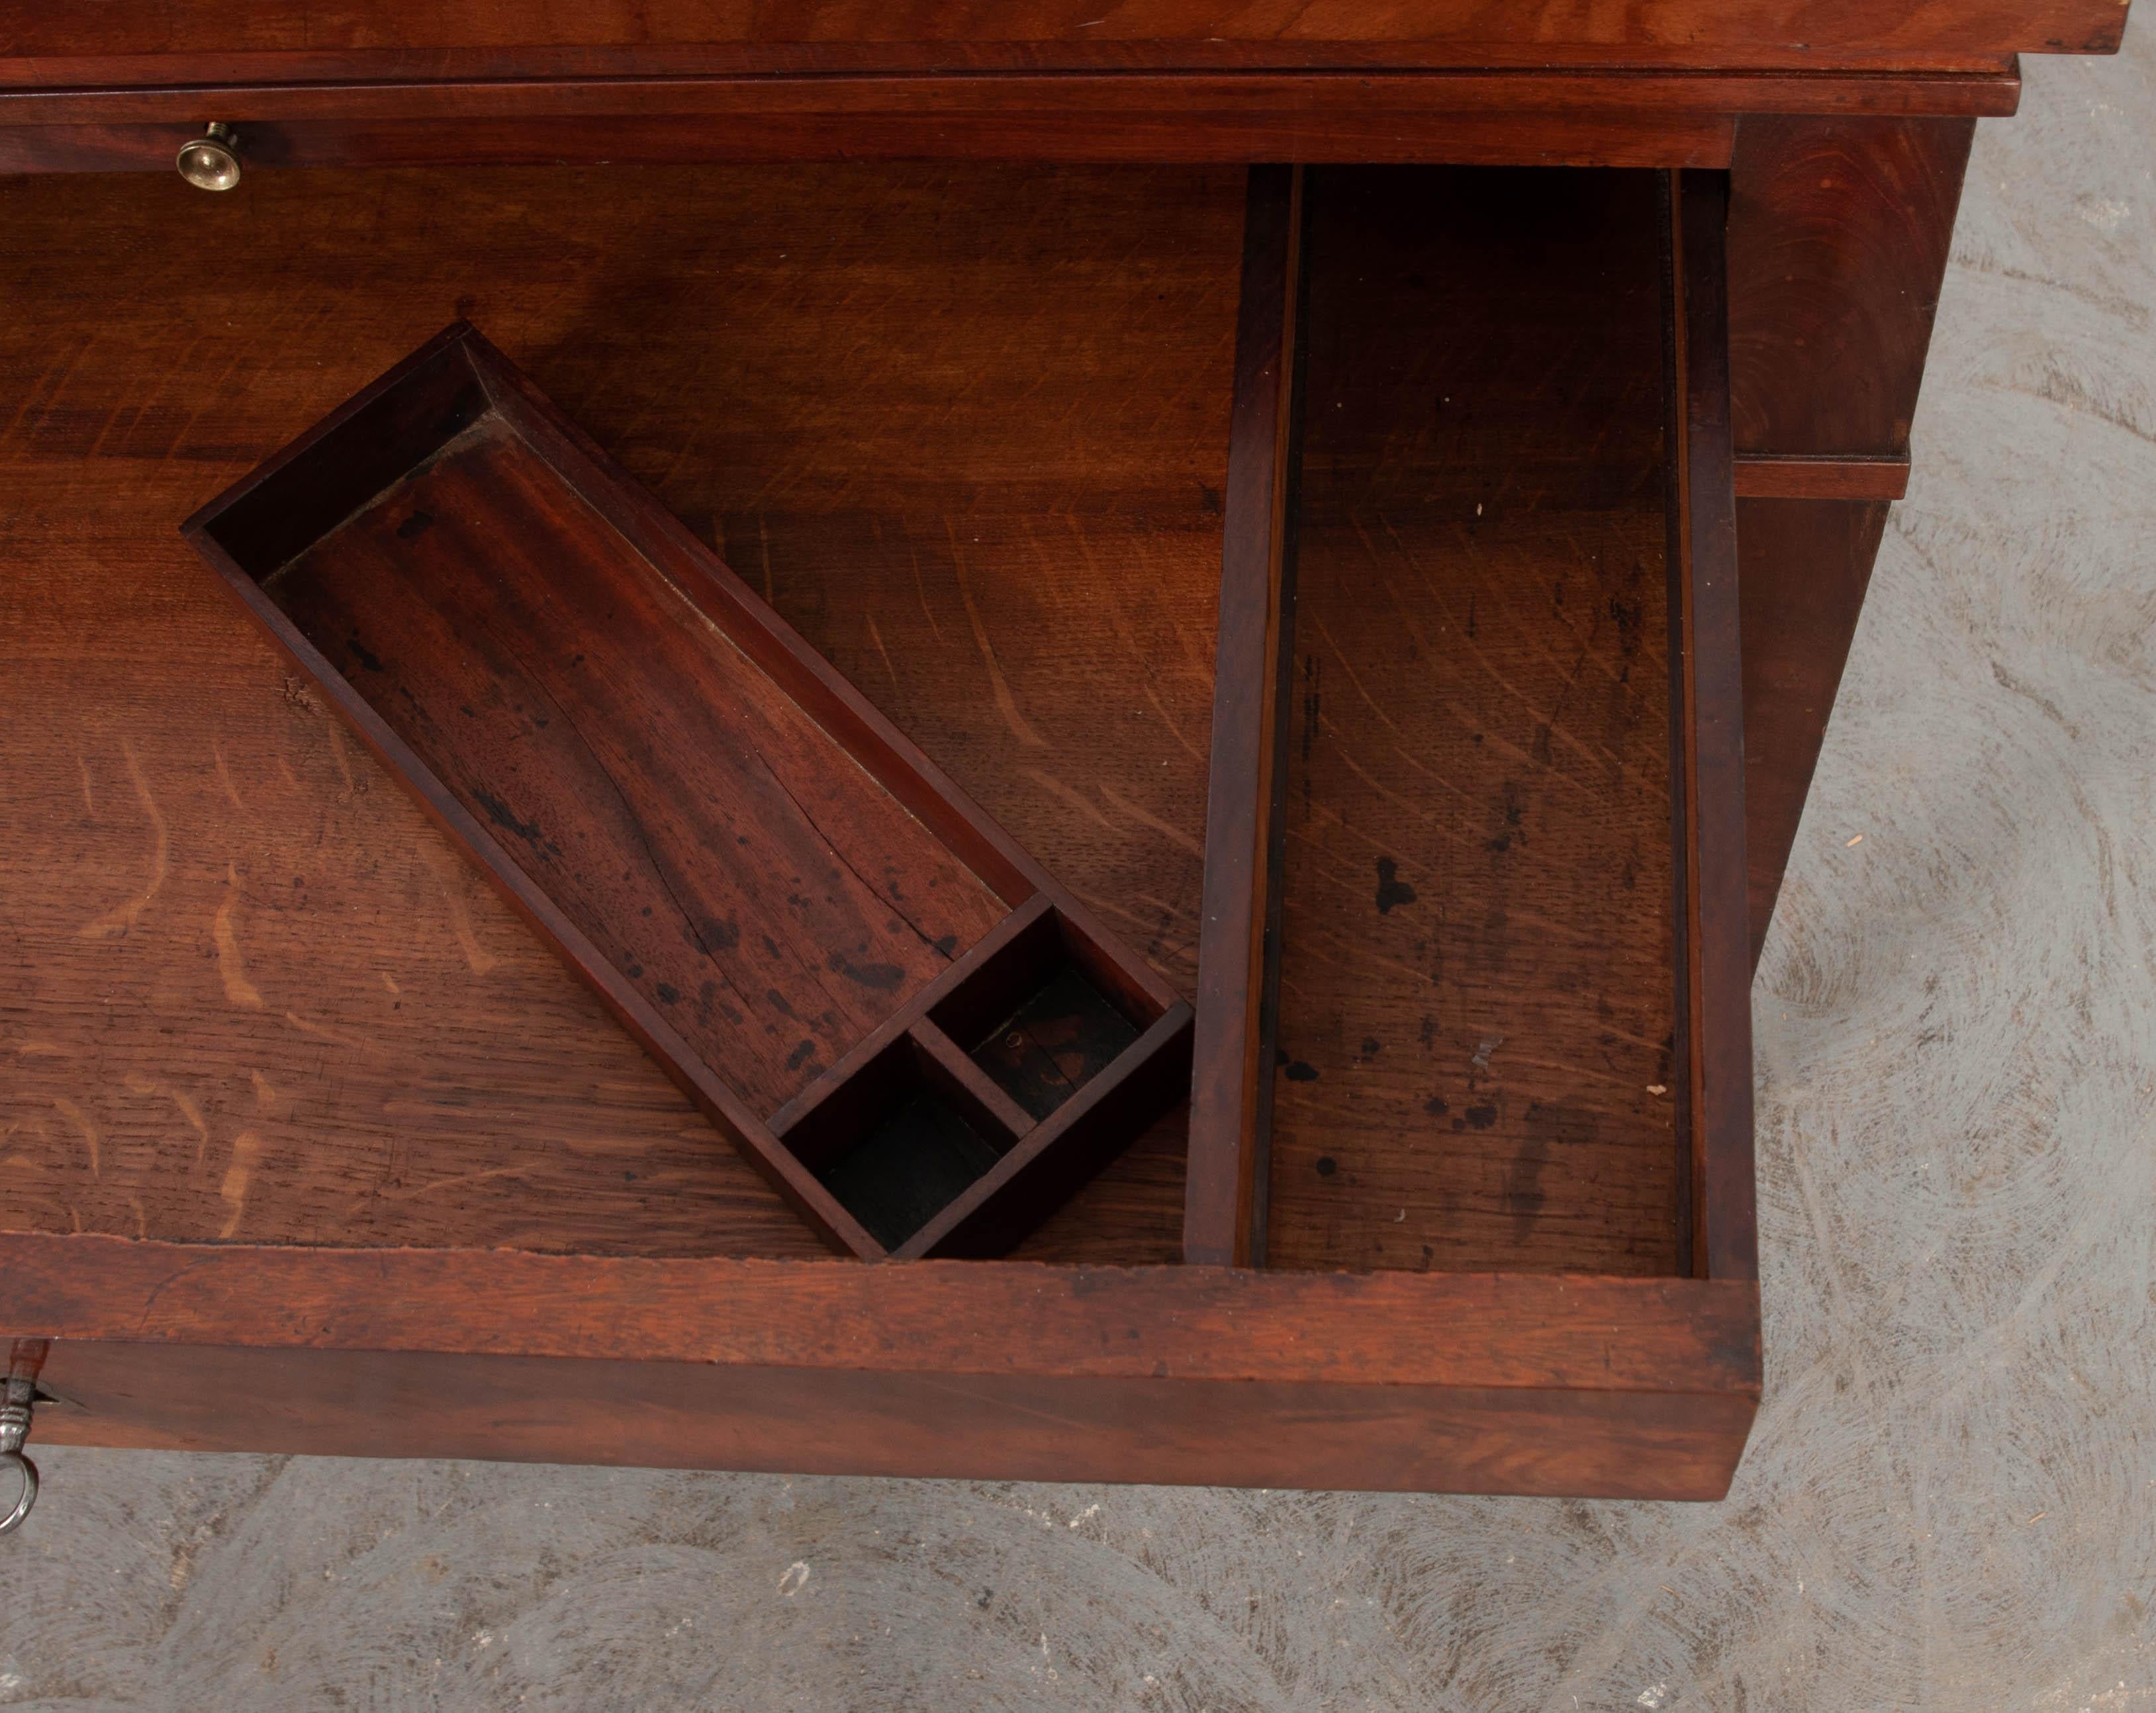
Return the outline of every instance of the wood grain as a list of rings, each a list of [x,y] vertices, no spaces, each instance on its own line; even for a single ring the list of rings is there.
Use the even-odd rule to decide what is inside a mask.
[[[1140,65],[1168,64],[1211,43],[1283,57],[1388,46],[1422,63],[1804,64],[1927,63],[2026,51],[2109,51],[2117,45],[2125,9],[2109,0],[1963,0],[1887,12],[1851,0],[1657,0],[1621,8],[1584,8],[1548,0],[1494,8],[1476,0],[1440,0],[1417,5],[1327,0],[1281,15],[1238,0],[1137,0],[1105,16],[1072,0],[1010,0],[990,11],[960,0],[914,0],[902,6],[863,8],[854,0],[811,0],[776,11],[747,0],[607,0],[539,13],[506,0],[270,1],[237,13],[207,0],[132,0],[82,18],[10,0],[0,13],[8,71],[17,77],[49,59],[72,81],[79,68],[114,59],[172,63],[167,82],[189,79],[193,67],[234,57],[310,56],[352,74],[371,61],[456,58],[495,69],[532,70],[531,51],[558,50],[539,64],[619,69],[629,54],[703,49],[739,57],[757,48],[789,68],[824,63],[824,44],[878,61],[906,49],[945,48],[945,54],[1058,65],[1074,42]]]
[[[615,178],[533,172],[253,180],[215,207],[148,180],[5,184],[8,321],[0,337],[22,405],[0,439],[7,509],[5,886],[2,1223],[18,1228],[314,1242],[514,1244],[629,1253],[809,1254],[819,1246],[412,811],[316,697],[241,623],[172,530],[184,515],[459,310],[483,318],[555,397],[1176,985],[1192,982],[1240,175],[828,168]],[[1034,1254],[1171,1259],[1180,1247],[1181,1125],[1172,1116],[1032,1240]],[[219,283],[200,292],[139,290],[143,270]]]
[[[1732,166],[1732,193],[1728,237],[1732,428],[1740,454],[1904,456],[1974,126],[1973,121],[1757,116],[1745,120]]]
[[[1216,664],[1206,847],[1208,855],[1186,1181],[1184,1259],[1195,1263],[1261,1265],[1265,1243],[1285,836],[1284,804],[1294,635],[1296,476],[1300,458],[1301,327],[1306,249],[1302,233],[1303,175],[1298,168],[1253,170],[1245,223]]]
[[[270,575],[264,592],[474,814],[509,837],[495,841],[762,1116],[769,1115],[1003,918],[1009,906],[919,823],[499,418],[489,416],[362,512]]]
[[[319,127],[602,119],[626,126],[639,119],[754,121],[787,131],[810,120],[841,130],[855,120],[889,126],[940,117],[959,136],[991,123],[1016,130],[1060,121],[1088,147],[1105,145],[1109,125],[1121,122],[1157,145],[1174,147],[1174,133],[1222,132],[1240,110],[1245,128],[1299,125],[1314,137],[1383,136],[1384,127],[1406,125],[1428,134],[1394,146],[1442,147],[1435,120],[1508,119],[1522,135],[1532,126],[1636,126],[1643,136],[1660,125],[1681,135],[1683,121],[1756,113],[2010,114],[2019,95],[2019,74],[2010,66],[1951,72],[1851,74],[1741,71],[1388,69],[1150,72],[1065,69],[1051,73],[875,72],[404,80],[205,81],[185,85],[14,88],[0,82],[0,126],[199,126],[203,112],[216,110],[247,126],[269,126],[264,164],[283,164],[274,140],[321,134]]]
[[[1765,940],[1887,518],[1886,503],[1751,500],[1740,500],[1737,513],[1743,575],[1743,633],[1749,931],[1755,960]]]
[[[619,1359],[963,1374],[1039,1372],[1107,1378],[1166,1371],[1166,1377],[1248,1382],[1316,1378],[1381,1387],[1433,1377],[1470,1387],[1566,1388],[1601,1381],[1619,1390],[1748,1394],[1759,1380],[1749,1282],[1460,1274],[1291,1273],[1272,1269],[927,1264],[871,1269],[829,1256],[783,1264],[759,1259],[562,1256],[481,1250],[300,1249],[18,1233],[1,1238],[11,1269],[11,1305],[31,1336],[69,1341],[200,1344],[221,1333],[234,1346],[579,1357],[603,1342]]]
[[[1898,500],[1905,495],[1911,467],[1906,453],[1834,454],[1753,453],[1739,454],[1735,462],[1734,486],[1738,498],[1827,500]]]
[[[1671,1270],[1677,1265],[1677,1137],[1673,1083],[1670,729],[1658,200],[1652,175],[1398,172],[1314,172],[1309,193],[1310,329],[1299,549],[1296,730],[1291,753],[1269,1254],[1274,1265]]]
[[[1036,99],[1030,105],[983,101],[978,79],[931,80],[886,111],[833,100],[821,86],[775,114],[762,101],[738,100],[732,111],[673,115],[259,121],[240,118],[242,161],[259,169],[557,163],[563,166],[924,159],[1148,163],[1246,163],[1280,159],[1567,165],[1723,165],[1730,159],[1737,126],[1728,114],[1682,111],[1665,115],[1537,108],[1513,113],[1453,109],[1428,87],[1368,90],[1363,79],[1329,79],[1315,88],[1274,90],[1263,74],[1168,104],[1152,78],[1106,79],[1091,105],[1072,111],[1062,100]],[[0,172],[172,172],[178,148],[202,128],[193,118],[155,125],[0,124]],[[243,95],[226,100],[234,114],[251,114],[259,104]]]
[[[1745,793],[1738,549],[1731,443],[1727,282],[1724,246],[1730,198],[1727,174],[1686,172],[1668,176],[1667,221],[1670,290],[1667,400],[1671,449],[1670,604],[1674,616],[1671,695],[1675,787],[1672,822],[1680,951],[1678,1029],[1685,1228],[1680,1269],[1705,1278],[1757,1278],[1749,941],[1746,910]]]
[[[213,111],[238,129],[238,146],[249,169],[329,166],[634,162],[935,156],[1145,162],[1383,161],[1476,163],[1726,165],[1734,145],[1735,115],[1748,113],[2006,114],[2019,100],[2019,75],[2009,66],[1896,75],[1641,70],[1202,70],[909,71],[900,69],[644,76],[327,79],[291,69],[292,83],[234,81],[212,73],[172,87],[176,64],[149,69],[150,86],[129,88],[124,65],[84,69],[91,87],[0,88],[0,167],[10,172],[170,171],[176,151]]]
[[[1974,129],[1973,122],[1748,118],[1732,163],[1729,256],[1732,422],[1746,502],[1740,515],[1747,593],[1744,632],[1752,932],[1755,948],[1763,942],[1885,519],[1880,504],[1762,505],[1762,501],[1877,502],[1901,497],[1908,442]],[[1816,464],[1854,459],[1850,474],[1877,471],[1886,481],[1819,480]],[[1746,451],[1776,456],[1782,480],[1761,483],[1762,467],[1741,461]]]

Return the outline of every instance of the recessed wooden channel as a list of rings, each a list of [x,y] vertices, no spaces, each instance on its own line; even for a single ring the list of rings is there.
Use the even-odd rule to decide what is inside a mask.
[[[1187,1253],[1276,1266],[1667,1274],[1704,1272],[1711,1186],[1732,1185],[1725,1264],[1749,1269],[1749,1075],[1725,343],[1720,326],[1720,176],[1630,172],[1340,168],[1275,182],[1246,254],[1245,345],[1273,337],[1285,304],[1301,362],[1240,362],[1237,455],[1287,502],[1230,515],[1216,700],[1213,818],[1241,841],[1209,869],[1207,920],[1222,938],[1202,982]]]

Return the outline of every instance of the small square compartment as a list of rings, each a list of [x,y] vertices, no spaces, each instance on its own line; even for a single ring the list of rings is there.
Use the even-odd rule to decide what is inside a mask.
[[[947,1069],[915,1036],[901,1034],[803,1110],[781,1133],[782,1141],[886,1250],[896,1250],[993,1168],[1018,1139],[1014,1127]]]
[[[1141,996],[1127,992],[1099,951],[1056,911],[1045,911],[976,974],[932,1008],[931,1017],[1017,1106],[1037,1121],[1046,1120],[1137,1040],[1147,1024]]]

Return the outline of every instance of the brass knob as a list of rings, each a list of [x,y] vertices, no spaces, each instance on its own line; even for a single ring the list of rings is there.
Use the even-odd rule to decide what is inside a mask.
[[[180,148],[175,162],[181,177],[192,185],[208,191],[222,192],[235,187],[240,179],[241,167],[237,136],[231,126],[223,122],[211,122],[202,136],[191,139]]]

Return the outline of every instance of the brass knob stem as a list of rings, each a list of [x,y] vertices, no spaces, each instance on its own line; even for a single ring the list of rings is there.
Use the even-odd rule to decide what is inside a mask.
[[[238,136],[229,125],[220,121],[209,123],[202,136],[189,139],[180,149],[175,161],[180,176],[190,184],[205,190],[222,192],[234,188],[239,182],[241,168]]]

